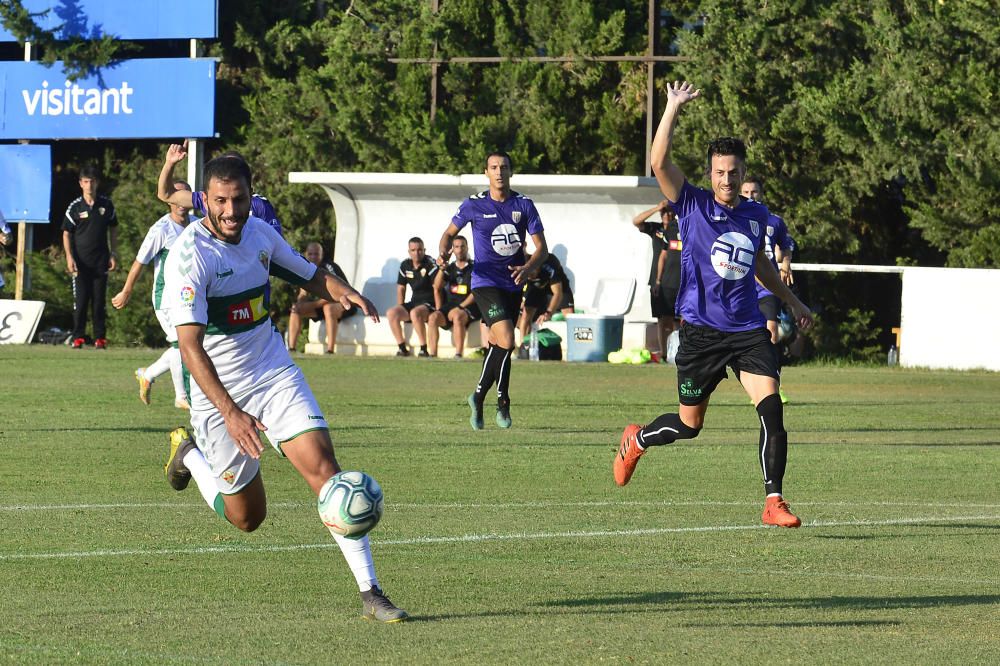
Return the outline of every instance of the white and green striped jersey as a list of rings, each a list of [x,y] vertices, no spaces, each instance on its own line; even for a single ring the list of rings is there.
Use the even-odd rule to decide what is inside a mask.
[[[144,265],[154,264],[154,284],[152,292],[152,302],[155,310],[162,310],[161,305],[164,282],[163,268],[169,251],[178,236],[183,232],[185,227],[175,222],[168,213],[166,214],[150,227],[137,253],[136,261]],[[188,219],[189,224],[197,220],[195,216],[189,214]]]
[[[264,221],[251,216],[243,229],[240,243],[227,243],[214,237],[201,221],[188,226],[176,240],[166,260],[163,305],[173,326],[196,324],[205,326],[204,348],[214,365],[221,382],[232,397],[238,400],[256,387],[293,365],[282,338],[270,320],[267,283],[271,275],[300,286],[313,278],[317,267],[291,248],[285,240]],[[193,382],[190,388],[193,410],[215,409]]]

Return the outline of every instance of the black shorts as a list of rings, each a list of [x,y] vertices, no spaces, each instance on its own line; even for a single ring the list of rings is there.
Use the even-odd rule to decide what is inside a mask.
[[[459,303],[445,303],[440,311],[444,318],[444,329],[449,330],[452,325],[449,315],[453,309],[461,307]],[[469,316],[471,322],[481,319],[481,313],[476,303],[471,303],[465,310]]]
[[[727,364],[738,377],[740,372],[779,378],[779,368],[776,347],[770,342],[770,334],[766,328],[730,333],[711,328],[682,323],[679,334],[680,345],[675,359],[677,372],[679,402],[684,405],[693,406],[704,402],[727,375],[726,368]]]
[[[651,288],[651,310],[653,318],[670,317],[676,317],[676,300],[678,292],[678,288],[671,288],[664,286],[661,282],[655,289]]]
[[[529,288],[524,295],[524,308],[534,308],[543,311],[547,309],[551,299],[551,291],[544,289]],[[559,312],[568,309],[572,309],[575,307],[574,298],[572,291],[564,288],[562,298],[558,307]]]
[[[781,306],[780,300],[773,294],[771,295],[761,297],[758,302],[760,311],[768,321],[777,321]]]
[[[425,306],[429,312],[433,312],[435,309],[433,299],[429,300],[421,299],[416,299],[403,303],[402,305],[409,314],[414,308],[421,306]]]
[[[504,320],[508,320],[515,323],[519,314],[523,294],[522,290],[510,291],[494,287],[480,287],[472,290],[482,316],[482,320],[489,326]]]

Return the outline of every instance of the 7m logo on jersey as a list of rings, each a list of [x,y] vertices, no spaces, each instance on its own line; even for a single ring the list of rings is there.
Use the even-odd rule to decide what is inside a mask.
[[[228,307],[227,318],[228,325],[237,325],[254,323],[267,314],[263,301],[263,295],[255,298],[250,299],[233,304]]]

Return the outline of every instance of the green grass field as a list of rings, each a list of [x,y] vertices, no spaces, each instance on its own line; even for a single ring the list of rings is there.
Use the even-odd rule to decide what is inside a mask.
[[[0,446],[0,664],[53,664],[824,663],[1000,663],[1000,484],[1000,375],[875,368],[796,367],[785,370],[790,451],[785,494],[805,523],[799,531],[762,528],[756,414],[734,380],[722,383],[698,440],[651,451],[624,490],[613,486],[610,461],[625,423],[650,419],[676,404],[675,374],[669,367],[517,362],[513,373],[514,429],[471,432],[464,400],[479,370],[476,362],[298,357],[328,418],[342,467],[368,470],[386,489],[387,514],[371,537],[380,579],[391,598],[414,616],[408,623],[382,627],[363,622],[354,581],[318,518],[310,492],[288,463],[269,451],[261,463],[270,501],[268,519],[257,532],[245,535],[214,516],[194,488],[175,494],[162,478],[168,431],[185,420],[173,406],[168,377],[156,385],[151,408],[138,402],[132,371],[156,357],[150,350],[81,351],[39,346],[0,348],[3,391]]]

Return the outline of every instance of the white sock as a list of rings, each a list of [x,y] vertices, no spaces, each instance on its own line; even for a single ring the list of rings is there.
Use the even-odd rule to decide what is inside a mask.
[[[208,463],[205,459],[201,451],[195,447],[186,453],[182,461],[191,473],[194,480],[205,501],[211,508],[215,509],[215,500],[219,492],[215,482],[215,478]]]
[[[182,361],[179,348],[175,348],[171,347],[168,351],[169,357],[169,364],[175,392],[175,401],[183,400],[187,400],[186,392],[184,387]]]
[[[378,585],[370,547],[369,537],[367,535],[359,540],[348,539],[331,531],[331,534],[341,550],[349,567],[354,575],[361,592],[367,591]]]
[[[149,365],[143,372],[144,377],[151,382],[155,380],[159,376],[170,370],[170,360],[169,356],[172,348],[168,348],[154,363]]]

